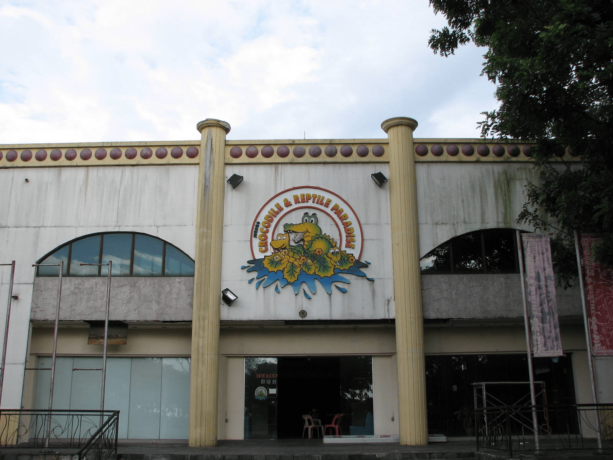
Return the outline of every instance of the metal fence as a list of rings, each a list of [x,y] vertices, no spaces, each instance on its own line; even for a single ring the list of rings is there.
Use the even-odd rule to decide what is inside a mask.
[[[0,410],[0,448],[38,449],[44,452],[49,449],[69,449],[81,459],[102,460],[117,454],[117,446],[119,415],[119,411],[79,410],[6,410]]]
[[[555,450],[591,450],[599,453],[613,451],[613,404],[583,404],[579,405],[532,405],[502,406],[475,409],[475,423],[477,450],[484,448],[508,451],[511,456],[518,450],[525,453]],[[533,414],[536,414],[537,432],[533,428]],[[538,448],[535,440],[538,435]]]

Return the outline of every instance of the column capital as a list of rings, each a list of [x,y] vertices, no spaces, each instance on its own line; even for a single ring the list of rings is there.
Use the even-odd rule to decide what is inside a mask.
[[[230,124],[224,121],[212,118],[208,118],[199,122],[197,125],[197,129],[200,133],[204,129],[208,127],[216,127],[224,129],[227,135],[230,132],[231,128]]]
[[[381,127],[386,133],[392,128],[398,126],[408,126],[411,130],[415,130],[418,126],[418,122],[414,119],[407,117],[393,117],[382,122]]]

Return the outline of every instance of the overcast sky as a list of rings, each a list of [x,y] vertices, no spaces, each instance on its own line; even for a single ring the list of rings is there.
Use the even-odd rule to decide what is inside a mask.
[[[433,54],[427,44],[431,29],[444,26],[444,17],[435,15],[426,0],[244,0],[240,1],[208,0],[31,0],[16,1],[0,0],[0,144],[15,143],[181,140],[199,139],[196,123],[205,118],[220,118],[233,126],[227,139],[350,138],[386,137],[379,124],[393,116],[409,116],[419,121],[416,137],[479,137],[476,122],[484,117],[479,113],[496,108],[495,86],[480,75],[484,50],[469,45],[448,59]]]

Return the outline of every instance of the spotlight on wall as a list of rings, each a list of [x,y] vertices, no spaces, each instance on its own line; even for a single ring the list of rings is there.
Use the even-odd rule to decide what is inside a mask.
[[[237,300],[238,298],[230,289],[226,288],[221,293],[223,302],[230,306],[234,303],[233,302]]]
[[[19,298],[19,296],[17,295],[13,295],[10,297],[14,300],[18,300]]]
[[[234,190],[243,180],[243,176],[237,175],[238,174],[233,174],[227,181],[232,187]]]
[[[386,182],[388,181],[387,177],[383,174],[380,172],[378,172],[371,175],[371,176],[374,182],[380,187]]]

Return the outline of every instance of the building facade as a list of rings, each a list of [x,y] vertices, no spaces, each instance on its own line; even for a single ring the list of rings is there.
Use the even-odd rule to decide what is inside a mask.
[[[113,261],[110,315],[114,335],[109,338],[105,408],[120,409],[120,439],[188,439],[193,446],[215,445],[218,439],[267,439],[301,437],[305,413],[328,423],[340,413],[342,435],[397,436],[402,444],[427,444],[428,434],[471,435],[462,414],[473,405],[473,382],[527,381],[526,343],[515,230],[532,231],[514,223],[524,201],[524,184],[539,179],[529,154],[530,145],[470,139],[414,139],[417,121],[403,117],[387,120],[381,125],[387,137],[376,139],[228,141],[229,124],[211,118],[199,123],[200,141],[38,145],[0,145],[0,263],[17,262],[2,408],[47,408],[58,287],[58,263],[64,262],[54,408],[97,409],[100,401],[101,363],[100,324],[104,321],[108,266],[82,266]],[[536,379],[544,383],[550,402],[592,403],[580,296],[577,290],[557,291],[564,358],[535,360]],[[529,392],[519,384],[492,392],[504,400]],[[602,359],[599,388],[605,403],[609,362]],[[1,272],[2,299],[8,296],[9,270]],[[238,298],[233,302],[221,300],[225,289]]]

